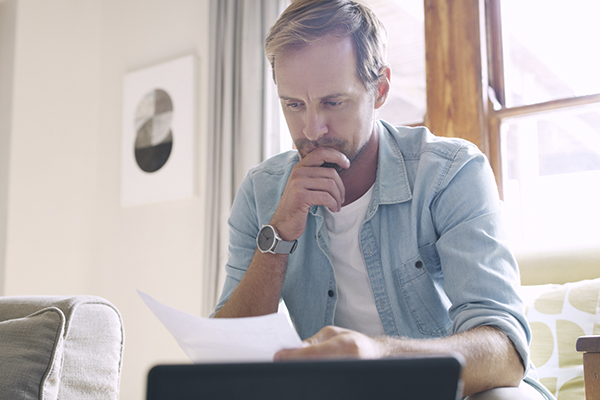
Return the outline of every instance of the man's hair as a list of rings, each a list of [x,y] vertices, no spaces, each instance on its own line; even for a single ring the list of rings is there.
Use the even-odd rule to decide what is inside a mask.
[[[370,9],[364,5],[354,1],[346,0],[294,0],[290,6],[284,11],[269,32],[265,40],[265,53],[271,65],[275,81],[275,54],[281,51],[297,48],[316,41],[328,35],[332,35],[342,37],[351,36],[355,47],[358,78],[368,90],[375,89],[380,75],[380,69],[386,65],[386,32],[382,23]]]

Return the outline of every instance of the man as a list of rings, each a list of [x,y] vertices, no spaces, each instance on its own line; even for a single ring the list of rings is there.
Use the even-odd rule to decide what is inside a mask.
[[[276,360],[333,357],[379,358],[409,353],[460,352],[465,358],[464,395],[485,392],[471,398],[544,399],[534,387],[521,382],[528,369],[529,330],[518,293],[518,268],[501,238],[498,194],[486,158],[471,144],[462,140],[436,138],[424,128],[395,128],[374,117],[387,98],[391,72],[385,61],[385,36],[383,26],[368,8],[350,1],[296,0],[280,17],[266,38],[266,53],[271,63],[284,114],[297,150],[278,155],[251,170],[240,188],[230,215],[230,258],[227,265],[227,279],[214,317],[242,317],[275,313],[282,298],[306,347],[277,352]]]

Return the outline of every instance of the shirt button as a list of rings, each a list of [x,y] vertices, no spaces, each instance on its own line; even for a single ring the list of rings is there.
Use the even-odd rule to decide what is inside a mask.
[[[423,268],[423,262],[419,260],[419,262],[418,260],[415,264],[415,267],[419,269]]]
[[[335,296],[334,295],[334,291],[333,290],[329,290],[328,292],[328,296],[331,297]]]

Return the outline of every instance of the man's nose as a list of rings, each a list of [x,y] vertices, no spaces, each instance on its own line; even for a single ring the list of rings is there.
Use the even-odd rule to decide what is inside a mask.
[[[327,133],[328,130],[325,115],[321,111],[308,108],[305,117],[306,119],[303,132],[306,138],[312,141],[316,141],[317,140]]]

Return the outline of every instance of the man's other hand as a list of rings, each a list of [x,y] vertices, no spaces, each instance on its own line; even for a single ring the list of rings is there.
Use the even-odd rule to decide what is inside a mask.
[[[277,352],[274,357],[274,361],[316,359],[346,358],[363,359],[374,359],[384,357],[382,343],[376,339],[370,337],[358,332],[343,328],[332,326],[326,326],[310,338],[306,339],[303,343],[304,347],[296,349],[287,349]]]

